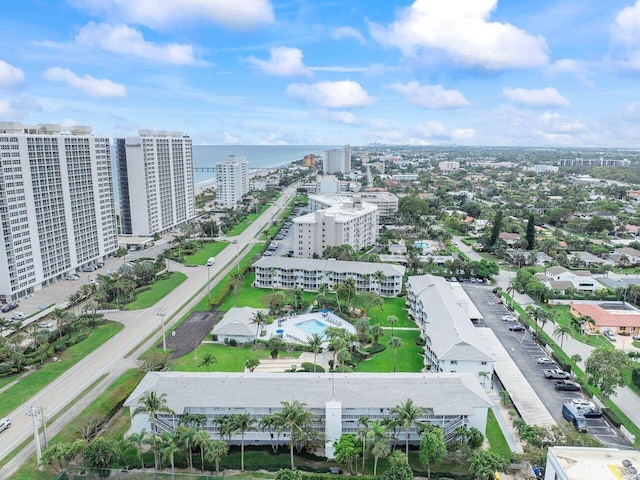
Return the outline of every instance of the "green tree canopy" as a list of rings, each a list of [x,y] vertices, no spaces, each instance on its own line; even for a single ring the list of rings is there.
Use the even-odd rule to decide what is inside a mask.
[[[625,385],[625,380],[623,374],[623,370],[631,368],[632,363],[627,355],[622,351],[615,349],[609,349],[602,347],[595,349],[585,362],[585,372],[587,375],[590,383],[599,389],[603,397],[607,398],[615,394],[617,388]]]

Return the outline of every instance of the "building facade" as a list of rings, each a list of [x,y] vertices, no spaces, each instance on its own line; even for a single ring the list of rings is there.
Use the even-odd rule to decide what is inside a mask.
[[[293,246],[294,256],[308,258],[321,256],[327,246],[350,245],[357,251],[363,248],[374,245],[377,238],[378,228],[378,207],[357,198],[347,198],[340,203],[293,219],[294,233]]]
[[[219,205],[231,207],[236,205],[242,201],[243,196],[249,192],[249,176],[248,163],[245,157],[237,157],[231,154],[227,161],[216,164],[216,201]]]
[[[342,173],[349,173],[351,170],[351,147],[347,145],[340,149],[330,149],[323,152],[323,174]]]
[[[122,233],[126,235],[147,236],[163,233],[192,220],[195,216],[195,200],[193,172],[192,140],[180,132],[140,130],[137,137],[115,139],[118,164]]]
[[[340,203],[346,198],[358,198],[366,202],[378,206],[379,218],[390,218],[395,217],[398,211],[398,197],[391,192],[383,191],[362,191],[357,193],[343,193],[320,195],[309,195],[309,209],[313,211],[329,207]]]
[[[314,414],[313,428],[325,436],[324,455],[330,459],[334,458],[334,443],[344,434],[357,433],[359,418],[366,417],[373,421],[393,419],[392,409],[412,398],[415,405],[425,408],[425,414],[420,420],[443,428],[445,441],[453,440],[456,428],[463,426],[474,427],[484,433],[486,429],[487,410],[492,403],[476,379],[471,374],[457,373],[400,373],[390,374],[356,373],[341,374],[333,373],[277,373],[245,374],[224,372],[208,373],[176,372],[149,372],[123,404],[132,411],[140,405],[140,399],[146,392],[155,391],[158,396],[166,394],[167,405],[175,414],[157,414],[157,425],[159,433],[176,429],[180,414],[203,414],[206,419],[203,429],[215,439],[220,438],[220,426],[216,419],[221,416],[247,412],[259,422],[269,415],[280,412],[284,402],[299,401],[305,405],[305,410]],[[271,428],[244,432],[244,445],[289,445],[289,439],[286,431],[279,434]],[[147,414],[139,414],[131,418],[131,431],[137,433],[143,430],[152,431],[151,420]],[[420,435],[415,426],[409,428],[409,441],[413,446],[419,443]],[[231,444],[241,444],[241,434],[234,432],[229,440]]]
[[[318,291],[321,285],[325,285],[333,289],[338,283],[348,279],[354,279],[356,291],[373,291],[384,297],[392,297],[401,295],[403,278],[405,271],[405,267],[399,265],[379,263],[343,261],[331,259],[303,259],[288,257],[262,257],[252,265],[255,271],[255,287],[267,288],[301,289],[307,291]]]
[[[425,365],[433,372],[463,372],[473,374],[484,386],[487,391],[491,388],[491,380],[495,359],[476,331],[471,319],[479,317],[479,313],[458,282],[448,282],[443,277],[424,275],[409,277],[407,281],[407,305],[409,314],[420,328],[422,337],[425,341]]]
[[[110,139],[92,136],[90,127],[71,127],[67,129],[55,124],[29,126],[16,122],[2,122],[0,126],[0,219],[2,223],[2,240],[5,247],[0,252],[0,299],[7,302],[19,299],[63,278],[67,274],[112,255],[118,248],[110,149]]]

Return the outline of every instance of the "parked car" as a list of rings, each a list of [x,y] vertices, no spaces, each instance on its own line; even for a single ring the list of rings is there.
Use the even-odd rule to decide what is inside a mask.
[[[563,391],[580,391],[581,389],[581,385],[575,382],[568,380],[555,380],[554,383],[556,390]]]
[[[582,398],[571,399],[571,403],[577,407],[578,408],[595,408],[595,405],[591,402]]]
[[[91,272],[95,271],[95,267],[88,265],[86,267],[85,265],[82,269],[83,272]]]
[[[38,325],[39,327],[44,328],[51,328],[54,326],[52,322],[39,322]]]
[[[583,408],[585,407],[578,407],[578,411],[586,418],[600,418],[603,416],[603,412],[600,410],[594,407],[594,408],[589,407]]]
[[[13,313],[10,318],[14,320],[22,320],[26,318],[28,318],[27,317],[26,313],[19,311]]]
[[[515,332],[525,331],[526,329],[523,325],[517,324],[510,326],[509,329],[510,331]]]
[[[71,280],[69,281],[78,280],[80,278],[79,275],[75,274],[68,274],[65,276],[65,280]]]
[[[570,373],[567,372],[560,369],[544,369],[543,372],[544,376],[549,379],[570,379]]]
[[[1,432],[7,429],[11,426],[11,422],[9,418],[4,418],[0,419],[0,432]]]
[[[537,358],[536,361],[538,364],[545,365],[555,364],[555,361],[547,357],[539,357],[541,358]]]
[[[6,313],[18,307],[18,303],[16,302],[11,302],[13,303],[9,303],[2,306],[1,311]]]
[[[640,334],[635,334],[637,335],[633,335],[632,338],[635,341],[640,341]]]
[[[516,319],[513,315],[507,314],[508,315],[503,315],[500,320],[512,322],[517,320]]]

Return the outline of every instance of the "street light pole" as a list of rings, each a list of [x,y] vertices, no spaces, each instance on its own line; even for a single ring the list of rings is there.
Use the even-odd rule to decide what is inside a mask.
[[[207,266],[207,277],[208,295],[208,299],[209,305],[211,302],[211,295],[210,276],[210,266]]]
[[[239,273],[239,245],[237,240],[233,240],[232,243],[236,245],[236,269]]]
[[[166,315],[166,311],[164,307],[158,307],[156,311],[156,314],[160,317],[161,321],[162,330],[163,344],[163,351],[166,351],[166,336],[165,331],[164,316]]]

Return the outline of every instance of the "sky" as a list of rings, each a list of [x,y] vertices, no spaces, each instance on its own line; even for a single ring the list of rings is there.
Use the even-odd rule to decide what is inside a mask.
[[[95,134],[114,137],[135,135],[139,129],[183,131],[197,144],[228,145],[362,145],[373,144],[601,147],[640,148],[640,0],[203,0],[22,0],[3,2],[0,27],[0,121],[92,126]]]

